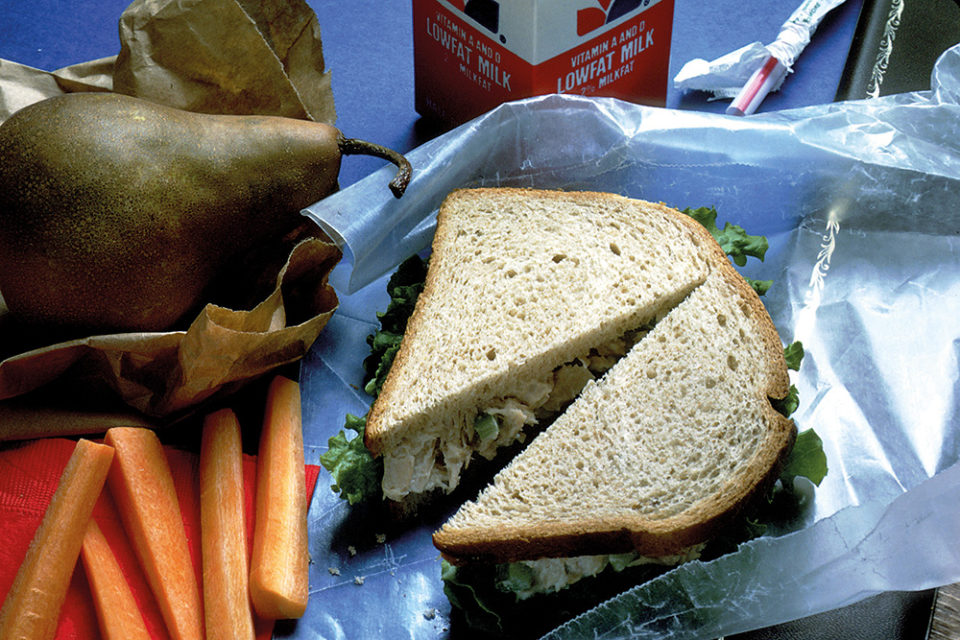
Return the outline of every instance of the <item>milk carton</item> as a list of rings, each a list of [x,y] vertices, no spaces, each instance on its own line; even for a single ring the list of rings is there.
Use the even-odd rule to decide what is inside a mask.
[[[421,115],[436,118],[452,126],[461,123],[505,102],[551,92],[614,97],[645,104],[664,105],[666,97],[674,0],[413,0],[416,109]]]

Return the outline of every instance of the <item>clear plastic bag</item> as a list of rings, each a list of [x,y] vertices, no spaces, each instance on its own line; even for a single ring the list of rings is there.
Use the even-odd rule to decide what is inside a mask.
[[[344,413],[364,414],[371,399],[358,390],[367,336],[385,305],[384,275],[406,257],[429,246],[435,210],[445,195],[456,187],[501,185],[612,191],[678,207],[716,205],[720,222],[730,221],[771,240],[766,260],[748,267],[744,275],[775,280],[765,300],[784,341],[802,340],[807,354],[794,380],[800,391],[799,429],[814,428],[824,441],[830,472],[819,489],[809,520],[798,532],[760,538],[711,563],[691,562],[619,596],[551,633],[552,638],[709,638],[773,624],[848,604],[880,591],[923,589],[960,580],[960,532],[957,346],[960,335],[960,50],[954,47],[937,62],[930,91],[739,118],[643,107],[609,99],[545,96],[503,106],[411,152],[416,177],[404,198],[393,202],[385,193],[389,167],[308,209],[307,213],[343,241],[349,259],[334,274],[334,285],[348,295],[304,363],[306,438],[314,457],[325,451],[327,439],[343,427]],[[353,509],[324,487],[323,473],[311,510],[312,598],[307,615],[292,632],[294,637],[385,637],[442,638],[450,636],[449,607],[442,593],[439,558],[428,536],[445,514],[418,527],[389,531],[373,509]]]

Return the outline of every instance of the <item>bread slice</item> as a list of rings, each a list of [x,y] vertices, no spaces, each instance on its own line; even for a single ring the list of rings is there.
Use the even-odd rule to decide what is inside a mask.
[[[548,401],[567,363],[583,361],[594,349],[617,343],[624,335],[666,314],[706,280],[716,257],[701,248],[715,242],[695,221],[665,206],[604,193],[492,189],[453,191],[441,206],[425,288],[408,323],[402,344],[379,396],[367,416],[365,445],[384,460],[383,494],[392,501],[434,490],[452,490],[475,453],[490,459],[497,449],[524,437],[524,429],[538,421],[536,406]],[[483,412],[496,414],[502,424],[496,438],[484,440],[474,430],[474,420]]]
[[[434,535],[434,544],[453,562],[472,560],[499,562],[632,551],[654,558],[678,554],[712,538],[755,494],[777,479],[780,463],[794,444],[795,425],[772,408],[769,397],[782,398],[788,392],[789,381],[781,343],[774,325],[758,297],[716,246],[709,276],[598,382],[588,384],[578,399],[501,472],[476,500],[464,504]]]

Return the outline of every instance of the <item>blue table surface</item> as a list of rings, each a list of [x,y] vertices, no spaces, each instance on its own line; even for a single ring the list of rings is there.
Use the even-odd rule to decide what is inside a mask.
[[[333,91],[338,114],[337,126],[348,136],[375,141],[405,153],[436,135],[439,130],[416,113],[414,105],[412,22],[410,0],[307,0],[320,19],[326,64],[333,74]],[[117,21],[129,0],[2,0],[0,7],[0,58],[47,70],[116,54],[119,48]],[[754,41],[770,42],[801,0],[676,0],[669,77],[673,78],[685,62],[695,58],[712,59]],[[831,12],[820,26],[780,92],[770,95],[760,107],[761,112],[820,104],[833,101],[864,0],[849,0]],[[667,108],[722,112],[728,102],[710,101],[704,93],[682,93],[670,87],[667,98]],[[341,171],[341,186],[347,186],[383,166],[381,160],[353,156],[345,161]]]
[[[326,65],[331,71],[339,127],[346,135],[375,141],[405,153],[439,133],[414,110],[413,50],[411,5],[409,0],[307,0],[320,20]],[[119,48],[117,20],[129,0],[4,0],[0,15],[0,58],[47,70],[116,54]],[[712,59],[754,41],[770,42],[801,0],[676,0],[669,75],[672,79],[686,61],[695,58]],[[826,17],[780,92],[769,95],[759,110],[767,111],[832,102],[864,0],[848,0]],[[670,88],[667,98],[668,108],[722,112],[727,102],[709,101],[703,92],[683,93]],[[341,172],[341,186],[347,186],[383,165],[375,159],[354,157],[346,160]]]

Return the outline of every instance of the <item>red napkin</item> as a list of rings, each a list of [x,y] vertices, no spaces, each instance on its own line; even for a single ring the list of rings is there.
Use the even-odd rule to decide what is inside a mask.
[[[11,446],[0,451],[0,601],[5,598],[75,445],[74,441],[62,438],[48,438]],[[161,615],[134,553],[128,542],[109,490],[106,486],[92,514],[108,541],[129,583],[153,638],[169,640]],[[201,580],[198,454],[167,447],[165,449],[174,480],[199,587]],[[82,566],[78,561],[60,617],[56,640],[92,640],[100,638],[93,602]],[[245,490],[248,540],[252,545],[256,457],[244,455]],[[306,492],[309,500],[316,484],[319,468],[313,465],[306,465]],[[270,640],[273,626],[272,621],[257,620],[257,640]]]

